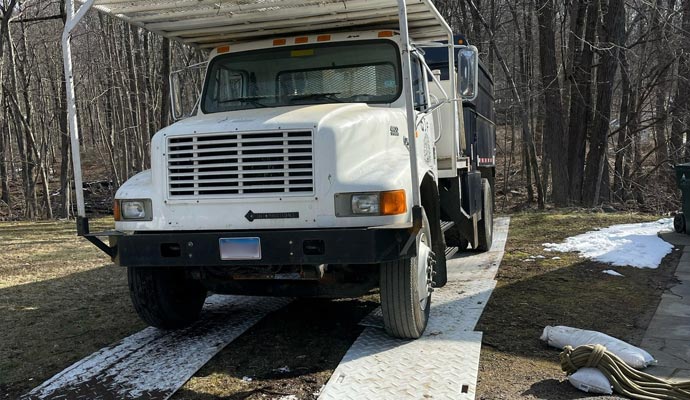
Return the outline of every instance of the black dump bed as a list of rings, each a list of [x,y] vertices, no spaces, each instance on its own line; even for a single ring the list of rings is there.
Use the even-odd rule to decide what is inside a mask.
[[[494,86],[493,79],[484,64],[480,61],[479,66],[479,92],[476,100],[463,102],[463,116],[467,147],[465,151],[466,155],[471,157],[478,167],[495,167],[495,133]],[[448,80],[448,52],[446,48],[424,48],[426,62],[432,70],[441,70],[441,80]],[[465,38],[461,35],[455,35],[455,42],[461,44],[468,44]]]

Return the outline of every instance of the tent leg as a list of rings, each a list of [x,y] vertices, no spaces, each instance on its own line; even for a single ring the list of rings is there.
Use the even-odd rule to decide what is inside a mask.
[[[403,87],[403,91],[406,101],[407,127],[407,133],[410,151],[410,160],[412,191],[413,207],[421,207],[420,185],[417,161],[416,130],[416,119],[412,84],[411,49],[407,16],[407,7],[406,0],[398,0],[399,8],[399,15],[400,33],[402,41],[401,55],[402,61]]]
[[[76,26],[93,4],[94,0],[86,1],[79,9],[77,13],[74,12],[74,4],[73,0],[67,0],[65,5],[67,17],[62,37],[63,59],[66,84],[67,107],[71,146],[73,165],[75,191],[77,203],[77,212],[78,220],[81,219],[86,223],[78,223],[78,234],[88,233],[88,222],[86,218],[81,163],[79,139],[79,130],[76,109],[76,99],[72,61],[71,38],[71,33]],[[84,233],[84,225],[86,229]]]

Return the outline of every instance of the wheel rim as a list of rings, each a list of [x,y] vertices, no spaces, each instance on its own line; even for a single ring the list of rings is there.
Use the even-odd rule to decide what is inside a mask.
[[[429,295],[431,291],[431,287],[432,271],[433,267],[432,262],[432,252],[429,246],[429,240],[425,232],[422,232],[419,241],[417,260],[417,291],[420,307],[422,310],[426,310]]]

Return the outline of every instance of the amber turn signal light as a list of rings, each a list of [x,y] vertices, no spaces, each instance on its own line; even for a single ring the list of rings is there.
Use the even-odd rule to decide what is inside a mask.
[[[406,196],[405,191],[401,189],[401,190],[388,191],[380,193],[380,215],[394,215],[406,213],[407,209]]]

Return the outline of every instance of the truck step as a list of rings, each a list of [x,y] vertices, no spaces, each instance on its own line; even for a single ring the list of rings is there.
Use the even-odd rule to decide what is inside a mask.
[[[451,221],[441,221],[441,228],[442,232],[445,232],[454,226],[455,226],[455,222]]]
[[[459,249],[458,247],[447,247],[445,251],[445,255],[446,259],[450,259],[452,257],[457,253],[458,253]]]

